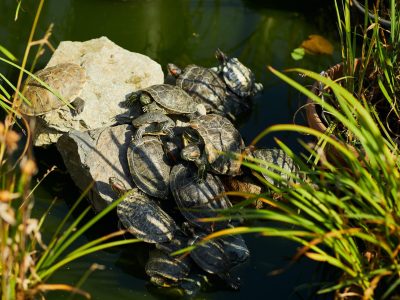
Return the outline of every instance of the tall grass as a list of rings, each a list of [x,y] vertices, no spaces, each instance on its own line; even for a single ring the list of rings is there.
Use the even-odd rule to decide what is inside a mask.
[[[71,216],[92,186],[87,188],[55,230],[49,241],[45,244],[41,237],[41,230],[46,221],[46,212],[39,220],[31,217],[34,206],[34,192],[37,187],[51,171],[51,169],[37,184],[33,184],[32,179],[36,172],[37,168],[32,152],[32,145],[30,137],[30,122],[19,114],[17,102],[21,98],[26,101],[21,92],[22,88],[22,81],[24,74],[35,76],[31,73],[43,46],[48,43],[51,32],[51,26],[42,39],[34,41],[35,32],[44,0],[40,0],[25,51],[21,64],[6,48],[0,46],[0,61],[20,71],[16,84],[10,81],[1,73],[0,77],[5,85],[0,85],[0,105],[6,116],[3,122],[0,122],[0,269],[0,292],[2,300],[17,299],[31,299],[50,290],[65,290],[75,293],[79,293],[89,299],[90,295],[74,287],[63,284],[46,284],[47,280],[58,270],[70,262],[88,254],[111,247],[137,242],[136,238],[122,240],[113,238],[123,235],[125,231],[121,230],[96,239],[84,245],[74,249],[71,245],[101,218],[113,209],[122,201],[124,196],[117,200],[99,214],[83,224],[82,220],[88,214],[90,207],[86,208],[74,221]],[[31,49],[38,45],[38,51],[32,60],[31,71],[26,70]],[[21,3],[18,0],[16,14],[17,18]],[[27,136],[17,132],[22,127]]]
[[[283,124],[271,126],[258,135],[253,142],[254,147],[264,137],[282,131],[293,131],[316,137],[318,142],[315,148],[300,140],[304,148],[303,153],[298,155],[280,141],[275,141],[299,166],[299,173],[286,174],[280,167],[248,157],[243,160],[244,166],[272,177],[277,181],[285,181],[289,174],[295,183],[288,187],[284,184],[268,185],[270,191],[283,196],[279,199],[271,196],[271,192],[251,196],[263,201],[269,207],[259,210],[247,209],[240,205],[230,210],[232,219],[239,213],[241,218],[273,221],[273,225],[254,227],[236,227],[211,234],[205,240],[227,234],[258,232],[265,236],[279,236],[299,243],[302,247],[294,255],[293,261],[303,256],[339,269],[341,276],[329,284],[321,286],[319,293],[332,293],[336,299],[394,299],[400,292],[400,214],[399,206],[400,188],[400,168],[398,136],[390,131],[389,121],[379,113],[376,103],[369,102],[364,89],[370,80],[367,70],[373,72],[375,92],[382,94],[391,108],[391,114],[399,120],[398,96],[399,92],[399,13],[395,1],[391,1],[391,28],[388,32],[379,26],[376,12],[375,22],[371,23],[366,15],[361,33],[358,37],[357,30],[351,26],[349,1],[335,1],[339,22],[339,34],[341,38],[343,63],[346,67],[344,77],[335,81],[325,76],[301,69],[294,69],[289,71],[302,74],[320,83],[329,94],[329,102],[326,93],[316,94],[279,71],[269,67],[270,71],[322,107],[333,123],[340,124],[344,131],[351,136],[356,147],[347,146],[346,140],[332,136],[330,132],[321,132],[304,126]],[[354,60],[361,53],[361,72],[355,72]],[[323,150],[324,145],[334,151],[336,155],[328,155]],[[205,221],[214,221],[228,218],[223,216]],[[274,169],[285,176],[274,174],[270,169]],[[267,163],[269,170],[259,166]],[[355,42],[361,37],[361,45]]]

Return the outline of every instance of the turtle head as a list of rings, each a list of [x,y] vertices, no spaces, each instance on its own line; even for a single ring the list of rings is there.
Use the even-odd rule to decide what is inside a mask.
[[[144,106],[149,104],[153,101],[152,100],[151,96],[147,93],[143,92],[145,93],[141,93],[140,96],[139,100],[143,107]]]
[[[199,134],[195,130],[191,128],[187,128],[182,134],[182,138],[184,146],[185,146],[193,144],[198,145],[202,143],[202,140]]]
[[[223,63],[227,62],[229,58],[227,57],[225,53],[224,53],[219,49],[217,49],[215,53],[215,57],[222,63]]]
[[[134,92],[133,92],[127,96],[124,106],[125,105],[129,107],[130,106],[134,104],[132,103],[138,102],[141,97],[142,92],[140,91],[136,91]]]
[[[172,76],[177,77],[180,75],[181,75],[182,71],[179,67],[174,64],[170,63],[167,66],[168,71]]]
[[[113,191],[117,193],[120,197],[121,196],[127,192],[127,190],[125,184],[119,179],[115,177],[110,177],[109,179],[109,183]]]
[[[194,144],[192,144],[185,147],[181,150],[181,157],[183,160],[190,161],[198,161],[201,157],[201,150],[198,145]]]

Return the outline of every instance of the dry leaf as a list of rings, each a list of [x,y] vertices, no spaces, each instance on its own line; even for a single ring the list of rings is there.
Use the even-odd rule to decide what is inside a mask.
[[[332,55],[333,51],[333,46],[328,40],[323,37],[319,35],[309,35],[308,39],[303,41],[300,46],[300,47],[305,49],[307,53],[312,54],[325,54]]]

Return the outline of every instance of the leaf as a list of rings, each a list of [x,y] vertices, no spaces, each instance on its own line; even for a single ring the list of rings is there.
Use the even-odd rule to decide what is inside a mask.
[[[301,48],[305,49],[305,52],[311,54],[323,54],[332,55],[333,51],[333,46],[328,40],[323,37],[319,35],[309,35],[308,39],[303,41],[300,46]]]
[[[291,56],[294,60],[299,60],[303,59],[303,58],[305,54],[305,49],[303,48],[297,48],[292,51]]]
[[[12,53],[2,46],[0,44],[0,52],[4,54],[7,58],[13,61],[17,61],[17,59]]]

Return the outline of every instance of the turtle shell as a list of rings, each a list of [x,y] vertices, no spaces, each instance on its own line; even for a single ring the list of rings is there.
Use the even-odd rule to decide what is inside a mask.
[[[163,150],[163,146],[161,142],[158,138],[149,136],[144,136],[141,138],[133,140],[128,148],[127,153],[128,164],[132,178],[137,187],[148,195],[164,199],[168,197],[169,191],[169,184],[170,168],[167,157]]]
[[[236,266],[238,264],[242,263],[248,259],[250,255],[250,253],[244,240],[241,235],[227,235],[217,239],[218,243],[222,246],[225,254],[229,260],[232,266]]]
[[[233,175],[237,175],[241,173],[240,169],[241,163],[237,158],[232,157],[228,154],[240,154],[244,148],[244,143],[239,132],[231,122],[225,117],[215,114],[208,114],[194,119],[190,122],[190,126],[198,132],[204,142],[204,146],[208,162],[213,172],[218,174]]]
[[[190,252],[190,256],[199,267],[205,271],[212,274],[223,274],[227,272],[231,269],[230,261],[226,255],[222,246],[215,240],[210,240],[205,243],[201,243],[197,244],[195,248]],[[206,235],[200,235],[190,241],[190,244],[193,245],[201,241]]]
[[[155,279],[157,279],[152,281],[156,283],[160,282],[164,282],[166,280],[170,282],[170,284],[176,283],[180,280],[188,276],[191,267],[192,261],[188,255],[174,257],[157,249],[155,249],[150,252],[149,259],[145,267],[146,274]]]
[[[226,96],[226,85],[216,73],[212,70],[195,65],[188,65],[179,76],[176,81],[176,85],[180,87],[191,95],[198,103],[202,103],[206,106],[207,110],[217,112],[221,110]]]
[[[122,202],[117,205],[117,214],[122,224],[128,231],[139,239],[141,239],[149,243],[160,243],[170,241],[173,237],[173,235],[177,227],[173,219],[164,211],[159,207],[155,201],[142,192],[135,188],[131,190]]]
[[[177,86],[173,86],[168,84],[160,84],[156,85],[153,85],[142,90],[142,92],[149,94],[154,101],[161,106],[166,109],[169,113],[174,114],[188,114],[193,113],[197,111],[197,102],[193,100],[191,96],[181,88]]]
[[[271,163],[290,173],[298,172],[298,168],[292,159],[292,158],[287,155],[282,149],[278,148],[274,148],[270,149],[257,149],[253,151],[252,155],[257,159],[265,161],[271,164]],[[293,182],[293,179],[288,176],[289,175],[276,169],[272,168],[266,164],[260,163],[260,166],[281,176],[284,181],[280,182],[274,182],[276,181],[265,173],[261,173],[265,179],[272,184],[280,184],[286,181]]]
[[[21,103],[19,107],[20,112],[26,115],[33,116],[38,116],[59,108],[75,100],[80,94],[86,81],[86,73],[84,68],[76,64],[68,63],[63,63],[39,71],[34,74],[37,77],[60,95],[63,100],[61,100],[48,89],[32,77],[27,78],[23,86],[23,95],[30,101],[31,105],[27,104],[20,99]]]
[[[247,97],[253,95],[254,93],[255,78],[254,74],[250,69],[245,66],[236,58],[229,58],[222,64],[221,74],[226,84],[231,91],[237,95],[241,97]]]
[[[198,181],[197,168],[189,164],[178,164],[173,167],[171,171],[170,184],[171,191],[174,197],[175,201],[183,216],[193,225],[209,232],[226,227],[228,222],[229,221],[223,221],[215,223],[201,222],[197,219],[202,218],[216,217],[220,213],[214,210],[226,209],[232,206],[228,198],[224,194],[224,188],[219,178],[209,173],[203,181]]]

